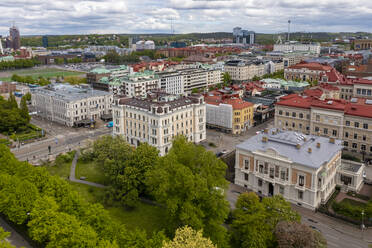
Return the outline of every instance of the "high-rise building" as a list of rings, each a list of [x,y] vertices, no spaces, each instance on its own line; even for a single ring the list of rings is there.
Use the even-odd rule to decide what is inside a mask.
[[[44,48],[47,48],[48,46],[48,36],[42,36],[42,44]]]
[[[14,24],[12,28],[11,26],[9,30],[10,34],[7,40],[7,48],[11,48],[15,50],[18,50],[20,47],[21,46],[20,41],[20,34],[19,30]]]
[[[235,27],[233,30],[233,34],[234,38],[233,37],[233,42],[239,44],[254,44],[255,42],[255,32],[253,31],[243,30],[243,29],[239,27]]]
[[[1,54],[5,53],[3,51],[2,41],[2,37],[0,34],[0,54]]]

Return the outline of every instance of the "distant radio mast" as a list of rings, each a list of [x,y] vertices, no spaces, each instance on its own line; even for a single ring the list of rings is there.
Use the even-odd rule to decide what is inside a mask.
[[[290,41],[290,26],[291,20],[288,20],[288,31],[287,40]]]

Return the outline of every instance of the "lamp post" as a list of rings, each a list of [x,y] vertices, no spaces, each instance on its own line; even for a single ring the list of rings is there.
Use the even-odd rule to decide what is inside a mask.
[[[364,227],[365,229],[364,222],[364,211],[363,209],[361,213],[362,217],[362,222],[361,226],[362,232],[362,239],[364,239]]]

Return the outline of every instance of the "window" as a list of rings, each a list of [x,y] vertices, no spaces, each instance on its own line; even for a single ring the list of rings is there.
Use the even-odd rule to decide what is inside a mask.
[[[295,123],[293,121],[292,126],[294,129],[295,127]]]
[[[299,182],[298,180],[299,186],[304,186],[304,176],[302,175],[299,176]]]
[[[280,174],[280,176],[281,180],[285,180],[285,171],[281,171]]]
[[[366,145],[362,144],[360,149],[364,151],[366,150]]]
[[[262,187],[262,180],[260,179],[258,179],[258,186],[261,187]]]
[[[301,114],[300,112],[299,117],[300,118],[302,119],[304,117],[302,112]]]
[[[354,139],[358,139],[358,134],[356,133],[354,133]]]
[[[279,193],[283,195],[284,193],[284,188],[285,187],[281,186],[279,188]]]
[[[355,149],[357,148],[357,143],[352,143],[352,148],[356,148]]]
[[[248,181],[249,179],[249,174],[245,173],[244,172],[244,177],[245,181]]]
[[[278,178],[279,176],[279,166],[275,166],[275,177]]]
[[[299,189],[298,194],[298,199],[302,200],[303,198],[303,191],[300,191]]]
[[[296,117],[296,112],[292,112],[292,117]]]
[[[286,112],[286,116],[289,116],[289,112]]]
[[[310,114],[307,114],[306,117],[306,119],[310,119]]]
[[[364,129],[368,129],[368,124],[366,123],[364,123],[363,126]]]
[[[249,160],[245,159],[247,160],[244,160],[245,169],[248,170],[249,168]]]
[[[259,166],[259,172],[262,173],[263,173],[263,165],[261,163]]]
[[[350,126],[350,121],[346,121],[345,124],[346,126]]]
[[[328,134],[328,129],[326,128],[324,128],[324,134]]]
[[[348,147],[348,142],[346,141],[344,141],[344,146],[347,147]]]
[[[319,132],[319,127],[315,127],[314,131],[315,129],[315,132]]]
[[[279,115],[282,115],[283,113],[283,111],[281,110],[279,110]]]
[[[332,134],[333,136],[337,136],[337,130],[332,130]]]
[[[264,174],[268,174],[268,164],[266,161],[264,164]]]
[[[347,132],[345,132],[345,137],[348,138],[349,137],[349,133]]]
[[[354,125],[356,128],[359,128],[359,123],[357,122],[355,122]]]
[[[269,173],[270,178],[274,178],[274,168],[270,168],[270,175]]]
[[[366,141],[366,135],[363,135],[362,139],[364,140],[362,141]]]
[[[316,121],[320,121],[320,115],[316,115]]]

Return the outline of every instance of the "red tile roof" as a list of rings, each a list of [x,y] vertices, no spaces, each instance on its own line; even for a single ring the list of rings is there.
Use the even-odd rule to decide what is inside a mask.
[[[317,88],[318,89],[308,89],[303,91],[304,95],[311,97],[315,97],[319,98],[323,95],[323,91],[322,90]]]
[[[289,67],[291,69],[301,69],[305,68],[311,70],[325,71],[329,71],[333,68],[332,67],[328,65],[324,65],[319,63],[313,62],[304,62],[304,61]]]
[[[357,102],[353,103],[343,100],[332,100],[328,99],[324,100],[320,100],[313,97],[301,96],[296,94],[292,94],[287,96],[280,98],[280,101],[276,103],[277,105],[309,109],[313,107],[333,110],[342,111],[347,115],[359,116],[360,117],[372,118],[372,104],[366,104],[367,99],[362,98],[358,98]]]
[[[232,105],[232,106],[234,110],[239,109],[243,109],[248,107],[252,107],[253,105],[252,103],[248,102],[245,101],[237,98],[230,98],[232,99],[227,99],[223,101],[223,103]]]

